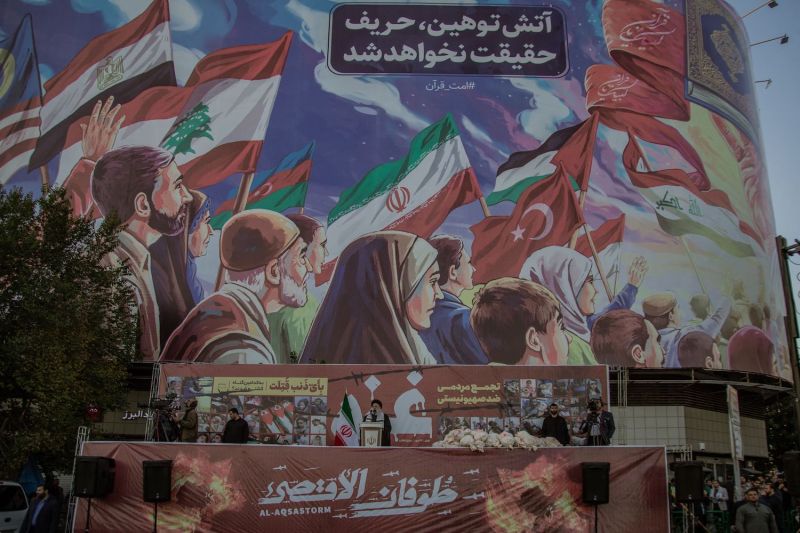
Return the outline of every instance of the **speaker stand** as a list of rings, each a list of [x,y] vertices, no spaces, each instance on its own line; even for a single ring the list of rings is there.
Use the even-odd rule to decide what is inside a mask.
[[[86,516],[84,533],[89,533],[90,529],[90,515],[92,498],[88,498]]]
[[[158,501],[154,501],[154,520],[153,533],[157,533],[158,510]]]
[[[594,508],[594,533],[598,533],[598,509],[599,505],[595,503]]]

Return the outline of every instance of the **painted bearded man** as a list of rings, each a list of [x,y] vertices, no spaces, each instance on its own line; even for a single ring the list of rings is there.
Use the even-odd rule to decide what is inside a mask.
[[[226,271],[226,282],[219,290],[198,304],[189,314],[168,340],[162,355],[162,360],[225,363],[276,363],[276,358],[271,345],[267,314],[276,312],[285,306],[300,307],[307,303],[306,280],[309,268],[306,256],[307,245],[300,236],[297,226],[281,214],[266,210],[253,209],[234,215],[223,227],[220,239],[220,255],[222,264]]]

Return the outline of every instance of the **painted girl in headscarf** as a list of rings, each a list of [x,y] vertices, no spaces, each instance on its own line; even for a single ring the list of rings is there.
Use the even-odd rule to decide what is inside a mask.
[[[438,283],[437,251],[424,239],[408,233],[396,231],[381,231],[362,236],[350,244],[340,255],[330,286],[307,338],[301,361],[324,360],[329,363],[436,364],[435,360],[425,346],[417,332],[430,326],[430,318],[436,300],[443,298]]]
[[[567,330],[572,333],[569,351],[568,365],[598,364],[588,343],[592,325],[598,316],[615,309],[629,309],[635,301],[639,283],[647,270],[647,265],[643,258],[637,258],[632,265],[629,274],[629,282],[605,309],[595,314],[595,299],[597,292],[594,286],[594,278],[592,274],[593,262],[588,258],[571,248],[556,246],[550,246],[534,252],[523,265],[520,275],[522,279],[529,279],[546,287],[552,291],[561,303],[561,310],[564,324]]]
[[[190,221],[187,243],[186,272],[187,284],[195,304],[199,303],[204,297],[204,290],[197,276],[196,258],[206,255],[209,242],[213,232],[210,223],[210,206],[208,197],[204,194],[197,191],[192,191],[193,200],[187,213]]]
[[[594,278],[592,274],[592,260],[570,248],[559,246],[548,246],[531,254],[525,262],[520,273],[521,278],[530,280],[545,286],[553,292],[561,303],[561,315],[564,320],[564,325],[570,334],[569,353],[567,360],[567,365],[596,365],[597,361],[588,342],[591,331],[591,327],[586,319],[595,313],[594,302],[597,291],[594,286]]]

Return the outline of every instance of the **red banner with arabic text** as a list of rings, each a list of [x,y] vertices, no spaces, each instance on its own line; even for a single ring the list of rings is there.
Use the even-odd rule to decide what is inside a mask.
[[[495,432],[524,429],[536,435],[551,402],[558,403],[577,445],[580,438],[576,435],[590,399],[602,398],[608,400],[608,375],[606,366],[496,366],[450,365],[423,366],[397,365],[252,365],[186,364],[161,364],[161,394],[177,394],[176,403],[193,398],[198,399],[199,437],[201,442],[220,442],[229,409],[236,408],[248,422],[251,440],[271,444],[333,445],[332,421],[338,416],[343,396],[348,393],[354,421],[360,422],[368,410],[372,399],[380,399],[392,425],[392,446],[429,446],[455,427],[467,427]]]
[[[91,501],[91,529],[93,533],[119,531],[121,523],[129,533],[153,531],[153,505],[142,501],[142,460],[173,460],[171,501],[158,506],[158,530],[164,532],[257,531],[419,531],[484,531],[569,533],[594,531],[594,508],[582,503],[582,462],[610,462],[610,503],[598,507],[598,532],[644,531],[668,532],[668,509],[665,449],[652,447],[547,448],[533,452],[525,450],[491,450],[482,454],[461,449],[381,449],[335,448],[323,450],[301,446],[221,445],[87,442],[82,454],[111,457],[117,462],[114,492],[108,497]],[[83,531],[87,501],[79,500],[74,531]]]

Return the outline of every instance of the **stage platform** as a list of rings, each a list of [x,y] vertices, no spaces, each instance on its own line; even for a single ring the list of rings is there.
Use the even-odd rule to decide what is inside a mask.
[[[668,531],[668,504],[665,449],[661,447],[575,447],[542,449],[535,451],[494,449],[481,453],[463,449],[419,448],[361,448],[301,446],[108,442],[86,442],[81,455],[110,457],[116,460],[116,476],[113,494],[91,502],[91,532],[153,532],[154,505],[143,501],[142,461],[172,459],[172,501],[158,505],[158,531],[249,532],[360,531],[469,532],[492,531],[556,533],[594,531],[594,507],[582,503],[582,462],[610,462],[610,503],[598,507],[598,531],[613,533],[646,531],[654,533]],[[84,531],[87,501],[82,499],[77,507],[74,531]]]

